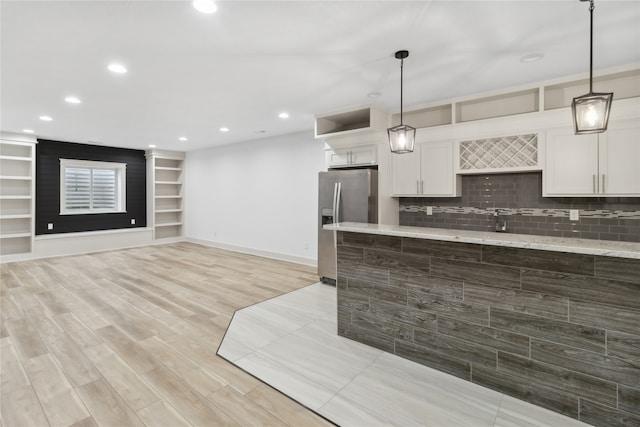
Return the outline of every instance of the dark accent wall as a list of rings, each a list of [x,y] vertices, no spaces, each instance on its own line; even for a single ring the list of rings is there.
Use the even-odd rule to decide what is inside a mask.
[[[547,251],[343,232],[338,232],[337,253],[338,331],[340,335],[597,426],[640,426],[640,260]]]
[[[44,140],[38,140],[36,147],[36,212],[35,231],[37,235],[130,228],[146,227],[146,160],[144,151],[112,147]],[[127,164],[126,173],[126,213],[91,214],[79,215],[60,215],[60,158],[83,160],[120,162]],[[47,230],[47,223],[54,223],[54,230]],[[131,219],[135,219],[136,224],[131,226]]]
[[[519,234],[541,235],[619,241],[640,242],[640,197],[542,197],[542,177],[540,172],[480,175],[462,175],[461,197],[453,198],[400,198],[399,225],[483,231],[495,231],[495,214],[497,210],[507,222],[507,232]],[[569,221],[569,209],[576,209],[580,211],[580,221]],[[426,206],[432,207],[434,215],[426,215]]]

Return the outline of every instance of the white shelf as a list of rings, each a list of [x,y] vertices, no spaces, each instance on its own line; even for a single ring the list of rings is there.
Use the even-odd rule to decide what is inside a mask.
[[[180,167],[166,167],[156,166],[155,169],[158,170],[175,171],[181,171],[184,170]]]
[[[158,227],[165,227],[178,226],[182,225],[182,222],[173,222],[169,223],[156,223],[155,226]]]
[[[22,232],[22,233],[2,234],[0,235],[0,239],[9,239],[31,237],[31,233],[29,232]]]
[[[13,215],[0,215],[0,220],[9,219],[25,219],[30,218],[33,216],[30,214],[17,214]]]
[[[158,213],[173,213],[182,212],[182,209],[156,209],[155,212]]]
[[[182,183],[183,182],[175,181],[155,181],[155,184],[168,185],[181,185]]]
[[[24,181],[28,181],[32,180],[32,177],[28,176],[0,176],[0,180],[13,180]]]
[[[0,155],[0,160],[22,161],[26,162],[30,162],[33,160],[32,159],[28,157],[18,156],[14,156]]]
[[[1,197],[0,195],[0,200],[30,200],[32,196],[28,195],[2,195]]]
[[[155,198],[160,199],[180,199],[183,197],[179,195],[156,195]]]

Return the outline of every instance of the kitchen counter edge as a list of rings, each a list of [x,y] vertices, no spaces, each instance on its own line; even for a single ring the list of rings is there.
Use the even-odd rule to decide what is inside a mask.
[[[376,224],[344,222],[343,223],[323,225],[323,229],[339,231],[413,238],[510,247],[603,256],[636,259],[640,259],[640,243],[597,240],[560,237],[485,232],[464,230],[444,229]]]

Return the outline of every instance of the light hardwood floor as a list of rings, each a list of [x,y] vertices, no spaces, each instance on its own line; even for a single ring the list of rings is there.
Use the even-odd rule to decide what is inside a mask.
[[[0,355],[1,399],[0,420],[2,427],[48,426],[249,426],[326,426],[331,424],[216,355],[216,351],[234,311],[317,281],[314,268],[230,252],[188,243],[177,243],[84,255],[2,264],[0,283]]]

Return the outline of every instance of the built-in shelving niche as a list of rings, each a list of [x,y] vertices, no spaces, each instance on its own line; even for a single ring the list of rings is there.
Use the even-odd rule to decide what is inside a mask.
[[[3,134],[0,143],[0,253],[5,261],[9,257],[31,252],[33,244],[34,212],[33,190],[34,182],[34,159],[36,139],[21,135]]]
[[[539,111],[539,88],[525,90],[459,102],[455,103],[455,119],[456,123],[460,123],[472,121],[535,112]]]
[[[435,126],[447,125],[452,123],[452,104],[447,104],[445,105],[437,106],[409,111],[403,113],[403,123],[416,128],[423,128]],[[400,125],[400,113],[392,114],[392,126]]]
[[[365,107],[357,109],[316,116],[315,123],[315,138],[322,138],[353,133],[370,131],[383,130],[386,128],[386,114],[374,107]]]
[[[457,101],[434,106],[421,107],[407,110],[403,112],[403,123],[417,128],[423,128],[469,122],[480,120],[558,109],[570,106],[573,98],[587,93],[589,89],[588,78],[544,86],[529,88],[476,98]],[[631,70],[594,77],[594,91],[614,92],[614,101],[629,98],[640,97],[640,69]],[[391,114],[391,125],[400,125],[400,113]],[[544,94],[544,100],[541,107],[541,94]]]
[[[627,98],[640,97],[640,69],[633,70],[600,76],[593,79],[593,88],[594,92],[614,92],[614,101]],[[589,81],[587,77],[585,79],[547,86],[544,87],[544,110],[551,110],[570,106],[574,97],[577,97],[589,92]]]
[[[147,153],[147,157],[153,159],[149,166],[151,171],[152,181],[152,222],[154,230],[154,239],[179,238],[183,237],[183,179],[184,153],[161,151],[155,150]]]

